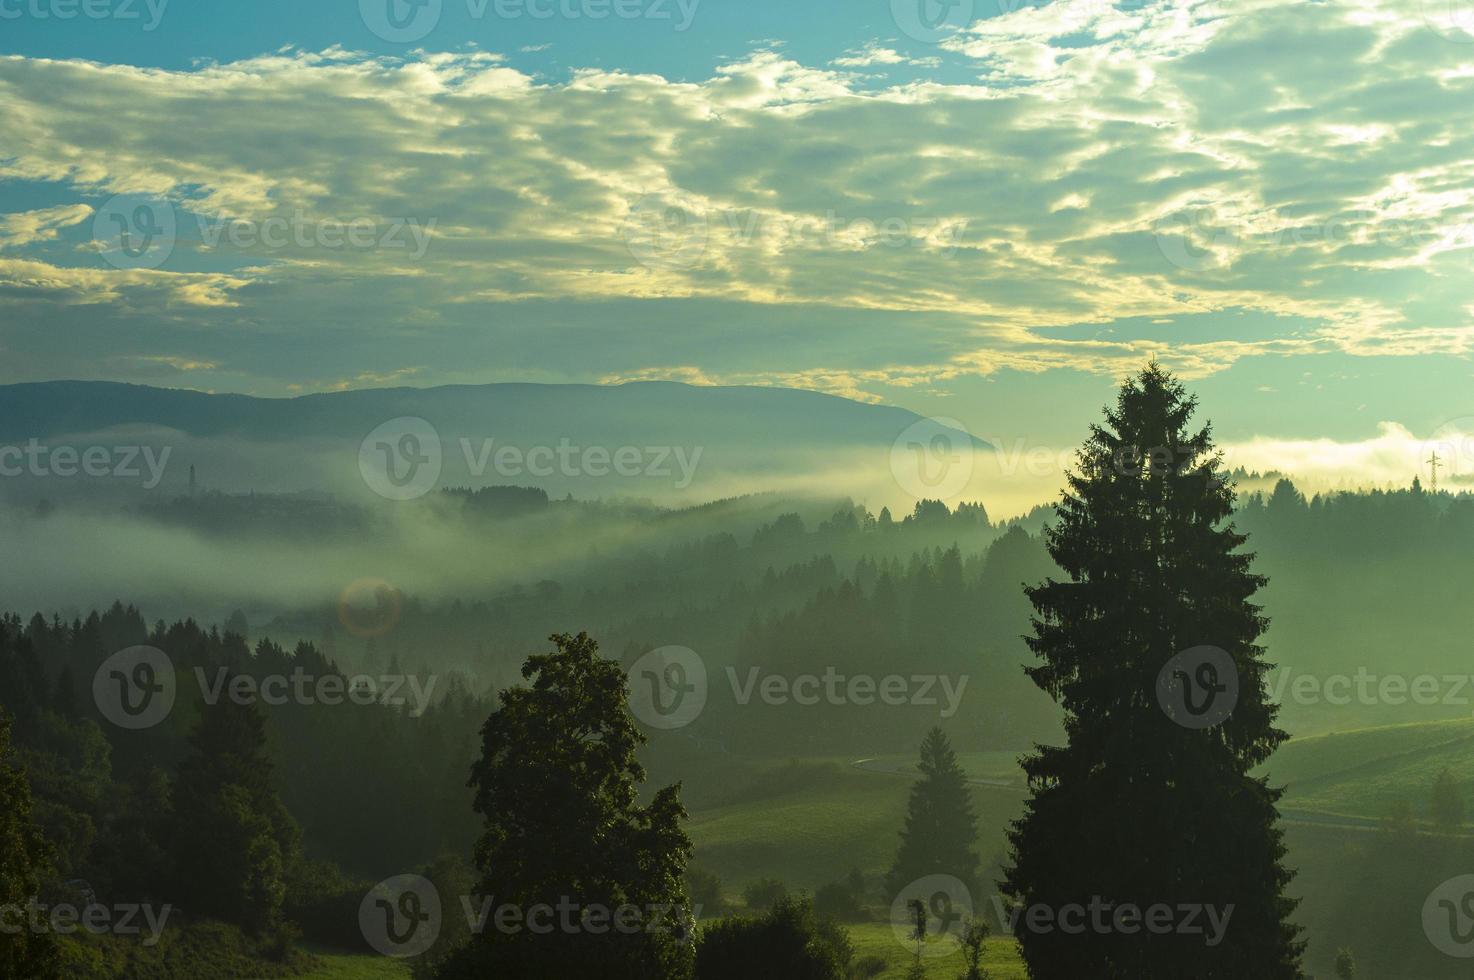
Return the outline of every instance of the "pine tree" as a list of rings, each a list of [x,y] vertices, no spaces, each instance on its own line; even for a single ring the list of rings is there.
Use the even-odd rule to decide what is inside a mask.
[[[54,710],[68,721],[76,721],[80,717],[77,705],[75,681],[71,666],[68,664],[63,666],[57,678],[53,701]]]
[[[690,976],[694,954],[689,904],[682,879],[692,846],[680,823],[687,817],[676,785],[657,790],[645,807],[637,803],[645,773],[635,754],[645,741],[629,709],[626,675],[618,662],[600,656],[596,642],[584,634],[551,636],[557,651],[528,658],[521,673],[531,686],[506,689],[482,729],[482,755],[473,768],[474,807],[486,821],[474,855],[482,895],[493,897],[497,908],[573,904],[579,912],[608,913],[632,906],[643,912],[665,905],[662,921],[639,933],[583,930],[540,935],[524,930],[513,935],[490,927],[438,968],[440,977],[596,975],[613,980],[676,980]]]
[[[915,881],[933,875],[946,875],[957,879],[972,892],[976,892],[978,856],[974,848],[977,836],[976,819],[965,777],[947,738],[940,728],[933,728],[925,737],[921,746],[919,768],[922,777],[912,786],[899,850],[885,881],[888,899],[893,900]]]
[[[1264,650],[1255,644],[1268,623],[1250,598],[1264,585],[1231,522],[1234,491],[1220,480],[1210,429],[1188,429],[1197,401],[1154,362],[1127,383],[1081,450],[1045,543],[1065,577],[1026,590],[1037,613],[1028,645],[1042,662],[1027,673],[1065,709],[1066,746],[1040,746],[1024,762],[1032,797],[1010,833],[1013,860],[1003,888],[1020,913],[1014,928],[1031,976],[1037,980],[1217,978],[1297,979],[1303,944],[1288,920],[1295,904],[1283,894],[1292,874],[1283,868],[1282,832],[1275,826],[1280,791],[1249,775],[1287,736],[1273,726],[1277,710],[1266,698]],[[1211,727],[1188,728],[1159,697],[1158,681],[1185,650],[1217,646],[1232,662],[1238,690],[1231,714]],[[1104,913],[1104,925],[1074,931],[1030,927],[1030,911],[1102,906],[1174,909],[1165,935]],[[1217,945],[1210,945],[1202,920],[1208,907],[1232,916]],[[1197,907],[1199,932],[1189,927],[1182,906]]]
[[[44,876],[50,873],[51,848],[31,818],[31,792],[25,773],[10,764],[11,717],[0,707],[0,909],[12,925],[25,917],[24,909],[37,896]],[[0,977],[25,977],[48,978],[61,976],[55,936],[48,931],[38,932],[26,927],[16,931],[0,929]]]

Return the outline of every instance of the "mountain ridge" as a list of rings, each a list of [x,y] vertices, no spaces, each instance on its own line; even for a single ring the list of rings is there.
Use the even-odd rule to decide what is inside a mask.
[[[774,437],[772,426],[781,425],[781,433],[835,446],[872,445],[890,441],[923,416],[901,407],[874,404],[805,389],[757,386],[699,386],[676,381],[632,381],[615,385],[512,382],[442,385],[422,388],[403,386],[272,396],[163,387],[116,381],[68,379],[0,385],[0,440],[39,439],[132,426],[156,426],[196,436],[235,435],[264,439],[310,436],[359,437],[380,423],[396,417],[421,417],[452,432],[483,430],[489,424],[512,426],[524,438],[578,434],[591,438],[638,431],[653,439],[681,434],[689,440],[694,431],[730,432],[757,424],[760,435]],[[976,448],[988,448],[988,444],[965,432]]]

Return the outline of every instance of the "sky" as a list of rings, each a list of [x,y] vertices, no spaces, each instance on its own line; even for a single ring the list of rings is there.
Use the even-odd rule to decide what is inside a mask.
[[[1052,0],[327,0],[228,4],[198,0],[0,0],[0,383],[80,377],[277,396],[359,387],[519,381],[615,383],[643,379],[804,387],[954,419],[998,446],[1076,444],[1124,375],[1153,356],[1187,380],[1238,462],[1317,471],[1327,479],[1407,481],[1438,432],[1474,432],[1474,0]],[[1474,439],[1455,465],[1474,481]]]

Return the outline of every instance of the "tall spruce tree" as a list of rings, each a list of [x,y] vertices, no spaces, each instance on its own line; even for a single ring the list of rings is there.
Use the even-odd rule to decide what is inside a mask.
[[[947,738],[940,728],[932,728],[922,742],[919,766],[921,777],[912,787],[899,850],[885,880],[888,899],[894,899],[913,882],[932,875],[947,875],[958,879],[976,896],[978,855],[974,849],[977,836],[976,820],[964,773]]]
[[[1024,815],[1011,829],[1012,862],[1002,886],[1020,912],[1013,928],[1034,980],[1205,978],[1283,980],[1299,977],[1303,944],[1288,920],[1295,903],[1284,896],[1289,880],[1275,806],[1282,792],[1249,774],[1287,737],[1273,725],[1278,709],[1267,700],[1263,649],[1255,643],[1268,623],[1251,597],[1264,585],[1230,520],[1234,491],[1222,482],[1210,428],[1189,429],[1197,400],[1154,362],[1122,386],[1118,400],[1082,447],[1045,543],[1065,577],[1026,590],[1036,612],[1028,644],[1042,662],[1027,672],[1065,711],[1066,746],[1040,746],[1023,761],[1032,793]],[[1189,717],[1160,697],[1159,679],[1173,670],[1170,660],[1201,647],[1217,647],[1231,660],[1238,691],[1231,713],[1214,725],[1182,723]],[[1115,909],[1171,907],[1167,932]],[[1039,926],[1075,906],[1087,910],[1084,930]],[[1216,944],[1206,920],[1208,907],[1230,917]],[[1205,678],[1189,667],[1183,677]]]
[[[0,977],[49,978],[62,976],[55,934],[23,927],[29,919],[28,904],[37,897],[44,876],[50,872],[51,849],[31,817],[31,793],[25,772],[11,764],[10,742],[11,722],[6,710],[0,707],[0,920],[0,973]]]

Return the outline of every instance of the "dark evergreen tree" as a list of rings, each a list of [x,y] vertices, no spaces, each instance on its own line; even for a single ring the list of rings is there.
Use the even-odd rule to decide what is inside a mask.
[[[76,722],[80,716],[77,705],[76,690],[76,685],[70,664],[63,666],[58,676],[53,697],[53,709],[69,722]]]
[[[483,753],[472,769],[475,809],[486,821],[474,855],[482,894],[494,900],[495,908],[574,905],[573,926],[543,934],[498,929],[493,922],[439,968],[441,977],[524,976],[577,976],[629,980],[676,980],[690,976],[694,950],[689,905],[682,878],[692,846],[681,825],[686,816],[677,785],[659,789],[645,807],[638,804],[639,787],[646,775],[635,754],[645,740],[629,710],[626,677],[618,662],[602,657],[594,640],[583,634],[552,636],[557,652],[529,657],[521,673],[531,686],[507,688],[482,729]],[[638,929],[608,929],[609,914],[632,907],[641,910]],[[582,926],[584,912],[604,916],[603,928]]]
[[[260,933],[280,925],[288,870],[300,855],[300,830],[277,796],[266,740],[265,717],[254,704],[240,704],[227,696],[205,707],[189,741],[195,753],[181,765],[174,796],[173,843],[178,891],[190,912],[221,918]]]
[[[1249,774],[1287,737],[1273,725],[1277,709],[1267,700],[1263,651],[1256,643],[1268,623],[1251,599],[1266,581],[1251,571],[1252,555],[1241,550],[1247,539],[1228,522],[1235,494],[1221,479],[1209,428],[1188,429],[1197,401],[1154,362],[1126,384],[1080,451],[1046,544],[1065,577],[1026,590],[1037,612],[1029,645],[1042,662],[1027,673],[1065,709],[1066,746],[1041,746],[1023,761],[1033,795],[1011,832],[1014,865],[1006,871],[1005,892],[1021,911],[1014,930],[1035,980],[1208,978],[1282,980],[1299,977],[1303,944],[1288,919],[1293,909],[1275,805],[1282,792]],[[1239,691],[1231,714],[1212,727],[1187,727],[1158,695],[1158,681],[1179,653],[1203,646],[1219,647],[1231,660]],[[1098,905],[1174,908],[1170,932],[1107,925],[1071,931],[1030,927],[1030,911],[1040,906],[1052,913]],[[1183,923],[1182,905],[1232,911],[1228,927],[1217,946]]]
[[[51,849],[31,817],[31,795],[25,772],[11,764],[10,743],[11,719],[4,709],[0,707],[0,911],[4,911],[11,927],[28,916],[23,910],[38,896],[43,879],[51,871]],[[0,929],[0,977],[35,978],[42,980],[61,976],[56,939],[50,931]]]
[[[905,825],[901,832],[901,846],[885,879],[886,901],[893,901],[911,883],[928,876],[943,875],[954,877],[976,895],[978,855],[974,849],[977,836],[976,818],[965,777],[947,738],[940,728],[932,728],[925,737],[921,747],[919,767],[922,776],[911,788]]]

